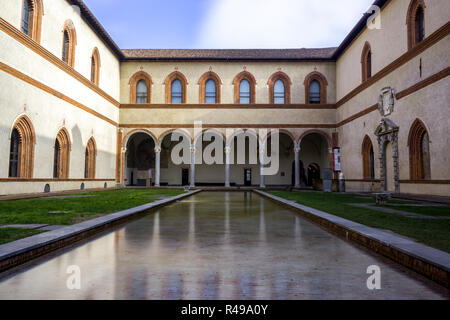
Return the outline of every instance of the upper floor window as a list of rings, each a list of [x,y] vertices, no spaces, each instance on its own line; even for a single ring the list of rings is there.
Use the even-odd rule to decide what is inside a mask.
[[[181,104],[182,102],[182,85],[180,81],[180,80],[177,79],[172,82],[171,91],[171,103],[174,104]]]
[[[419,43],[423,41],[425,37],[425,5],[423,0],[412,0],[409,6],[407,15],[408,41],[408,49],[411,49]]]
[[[305,103],[310,104],[327,104],[327,87],[328,83],[324,75],[316,71],[314,71],[307,75],[304,82],[305,90]]]
[[[93,55],[92,53],[91,60],[91,81],[97,85],[98,87],[99,83],[100,65],[100,57],[99,52],[97,48],[94,48]]]
[[[290,104],[290,91],[291,81],[289,77],[283,72],[279,71],[271,76],[268,81],[269,91],[269,103],[274,104]]]
[[[205,103],[208,104],[215,104],[216,102],[216,85],[214,81],[215,80],[210,79],[206,82],[205,87]]]
[[[424,40],[424,12],[422,7],[418,7],[417,12],[416,10],[415,26],[416,44]]]
[[[62,60],[72,67],[74,67],[75,57],[76,36],[76,32],[75,27],[72,21],[71,20],[67,20],[64,25],[63,32],[62,56]]]
[[[32,26],[33,11],[31,2],[28,0],[24,0],[23,3],[23,7],[22,26],[22,32],[28,35],[30,35],[30,25]]]
[[[165,97],[166,104],[182,104],[186,103],[186,99],[187,81],[186,77],[181,73],[177,71],[175,71],[168,76],[165,81],[166,91],[166,99]]]
[[[21,31],[26,34],[34,40],[39,43],[40,41],[41,25],[43,10],[42,0],[23,0],[22,12]]]
[[[151,103],[151,92],[152,80],[149,74],[143,71],[139,71],[132,76],[129,81],[130,87],[130,104],[147,104]]]
[[[368,80],[368,79],[372,77],[372,53],[370,45],[367,41],[363,48],[361,59],[362,75],[362,80],[363,82]]]
[[[239,88],[239,103],[242,104],[250,104],[250,83],[245,79],[241,81]]]
[[[235,77],[233,82],[235,87],[235,103],[240,104],[251,104],[255,103],[255,93],[256,81],[252,74],[246,71],[243,71]]]
[[[285,102],[285,89],[284,84],[281,80],[277,80],[275,83],[274,88],[274,104],[284,104]]]
[[[136,90],[136,99],[135,103],[140,104],[146,104],[148,100],[147,92],[148,90],[146,83],[146,81],[142,79],[137,83]]]
[[[201,104],[215,104],[220,103],[221,97],[221,86],[222,82],[220,78],[216,73],[210,71],[203,74],[200,78],[198,83],[200,91],[199,92],[199,99]]]
[[[318,81],[316,80],[312,80],[309,87],[309,103],[312,104],[320,104],[320,98],[321,94],[320,89],[320,85]]]

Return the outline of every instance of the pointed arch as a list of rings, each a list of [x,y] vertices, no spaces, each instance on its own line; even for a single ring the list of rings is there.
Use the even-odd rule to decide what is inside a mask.
[[[77,42],[77,36],[75,26],[71,19],[65,21],[64,26],[62,31],[63,35],[62,52],[62,60],[72,67],[74,67],[75,63],[75,49]]]
[[[171,74],[167,76],[164,83],[165,83],[165,103],[167,104],[171,104],[172,98],[172,84],[175,80],[179,80],[181,83],[182,90],[181,95],[181,103],[184,104],[186,103],[187,92],[187,88],[188,82],[186,77],[182,73],[178,71],[175,71],[171,73]]]
[[[249,82],[250,88],[250,104],[252,104],[256,103],[256,85],[257,83],[255,78],[250,72],[246,71],[243,71],[240,73],[235,77],[233,81],[234,87],[234,100],[236,104],[240,104],[240,85],[243,80],[247,80]]]
[[[34,162],[34,150],[36,139],[34,128],[30,120],[27,116],[23,115],[15,122],[11,132],[11,143],[10,156],[9,177],[12,178],[33,178]]]
[[[275,84],[278,80],[282,81],[284,85],[284,96],[285,104],[289,104],[291,103],[291,99],[290,94],[292,82],[288,75],[285,73],[281,71],[274,73],[269,79],[267,85],[268,83],[269,89],[269,103],[274,105],[275,101],[275,94],[274,90]]]
[[[304,81],[305,93],[305,103],[308,104],[312,103],[311,98],[310,89],[311,83],[316,80],[319,84],[320,88],[320,104],[326,104],[327,102],[327,90],[328,82],[325,76],[321,73],[317,71],[313,71],[306,76]]]
[[[409,50],[416,46],[420,42],[424,39],[425,31],[425,10],[426,6],[425,5],[424,0],[411,0],[408,8],[407,15],[407,20],[406,22],[407,26],[407,30],[408,50]]]
[[[429,138],[428,132],[424,124],[420,119],[416,119],[413,123],[410,130],[408,138],[409,155],[410,165],[410,180],[420,180],[431,179],[430,166]]]
[[[144,81],[147,89],[146,92],[146,97],[141,97],[143,101],[147,101],[144,103],[150,104],[151,102],[151,90],[153,83],[151,76],[148,73],[144,71],[138,71],[131,77],[129,81],[130,89],[130,104],[134,104],[138,103],[137,98],[138,94],[137,93],[137,86],[140,81]]]
[[[95,47],[91,56],[91,82],[95,83],[98,87],[99,83],[100,73],[101,61],[99,51],[97,47]]]
[[[199,103],[201,104],[205,104],[206,84],[207,80],[213,80],[215,84],[216,90],[216,104],[220,104],[221,102],[221,89],[222,81],[219,76],[215,73],[211,71],[208,71],[201,76],[198,82],[199,86]]]
[[[42,17],[44,13],[44,9],[42,0],[23,0],[22,3],[21,28],[21,31],[26,34],[32,39],[38,43],[40,43],[41,37]]]
[[[53,176],[57,179],[67,179],[69,176],[70,158],[71,144],[70,137],[68,131],[63,127],[58,133],[55,140],[54,161],[54,172]]]
[[[370,43],[366,41],[363,48],[361,56],[361,62],[362,78],[362,82],[364,82],[368,80],[372,75],[372,53]]]
[[[373,145],[369,136],[367,135],[366,135],[363,140],[362,147],[362,151],[363,173],[363,178],[368,180],[372,180],[375,178],[374,175],[374,152]]]
[[[94,137],[91,137],[87,143],[85,153],[85,176],[84,174],[85,179],[95,179],[96,167],[97,148],[96,143]]]

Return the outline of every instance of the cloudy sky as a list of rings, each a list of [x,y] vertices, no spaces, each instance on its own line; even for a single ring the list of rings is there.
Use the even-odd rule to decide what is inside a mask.
[[[83,0],[121,48],[194,48],[290,48],[338,46],[374,0],[207,0]]]

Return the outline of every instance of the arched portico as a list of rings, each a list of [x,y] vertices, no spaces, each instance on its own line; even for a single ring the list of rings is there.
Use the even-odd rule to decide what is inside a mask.
[[[309,130],[302,134],[298,140],[299,158],[299,172],[301,184],[303,186],[320,188],[321,184],[323,170],[331,168],[330,160],[331,146],[331,139],[328,134],[319,130]]]
[[[124,140],[125,153],[124,162],[124,184],[128,186],[147,186],[155,181],[156,167],[156,159],[155,148],[157,145],[156,140],[152,134],[145,130],[136,130],[127,135],[127,136]]]

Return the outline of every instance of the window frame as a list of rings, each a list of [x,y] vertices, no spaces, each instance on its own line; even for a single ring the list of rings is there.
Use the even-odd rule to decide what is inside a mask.
[[[370,43],[366,41],[362,50],[361,59],[362,82],[365,82],[371,78],[373,74],[373,53],[371,49]]]
[[[221,91],[222,81],[220,77],[215,73],[211,71],[204,73],[200,78],[198,82],[199,88],[199,103],[202,104],[206,104],[206,95],[206,85],[207,81],[212,80],[215,82],[216,88],[216,100],[215,104],[220,104],[221,102]]]
[[[146,82],[147,88],[147,102],[144,104],[150,104],[151,102],[151,88],[153,84],[152,78],[151,77],[147,72],[143,71],[139,71],[134,74],[131,77],[129,81],[130,89],[130,104],[138,104],[137,101],[137,85],[139,81],[143,80]]]
[[[42,0],[22,0],[21,14],[20,21],[20,31],[25,34],[38,43],[40,43],[41,39],[42,18],[44,11],[43,4]],[[29,3],[29,12],[30,12],[28,24],[28,33],[23,32],[22,25],[23,27],[24,10],[25,2]]]
[[[424,1],[425,0],[411,0],[408,8],[406,20],[407,28],[407,34],[408,50],[412,49],[420,43],[426,38],[426,19],[425,15],[426,11],[426,7]],[[420,8],[422,10],[423,18],[423,39],[420,41],[418,41],[417,36],[417,28],[416,21],[417,13]]]
[[[292,82],[290,78],[286,73],[280,71],[275,73],[269,78],[267,85],[268,83],[269,91],[269,103],[271,104],[275,104],[275,83],[279,80],[283,82],[284,86],[284,104],[290,104],[291,102],[291,88]]]
[[[62,32],[63,36],[62,47],[62,52],[61,59],[74,69],[75,63],[75,50],[77,43],[77,37],[75,27],[73,22],[69,19],[64,24],[64,26]],[[66,43],[67,41],[67,59],[65,56]],[[67,35],[68,40],[66,41],[66,33]]]
[[[165,103],[167,104],[171,104],[172,98],[172,84],[174,80],[179,80],[181,83],[182,90],[181,99],[181,104],[186,104],[187,90],[188,83],[187,79],[181,72],[177,71],[175,71],[166,77],[165,82]]]
[[[315,80],[319,82],[320,88],[320,101],[319,105],[323,105],[327,104],[327,90],[328,82],[325,76],[321,73],[317,71],[313,71],[306,76],[304,81],[305,93],[305,104],[311,104],[310,101],[310,86],[311,82]]]
[[[257,83],[255,78],[250,72],[246,71],[243,71],[237,75],[234,79],[233,81],[234,87],[234,100],[235,104],[240,104],[240,85],[242,80],[246,80],[249,82],[250,86],[250,104],[255,104],[256,102],[256,87]]]

